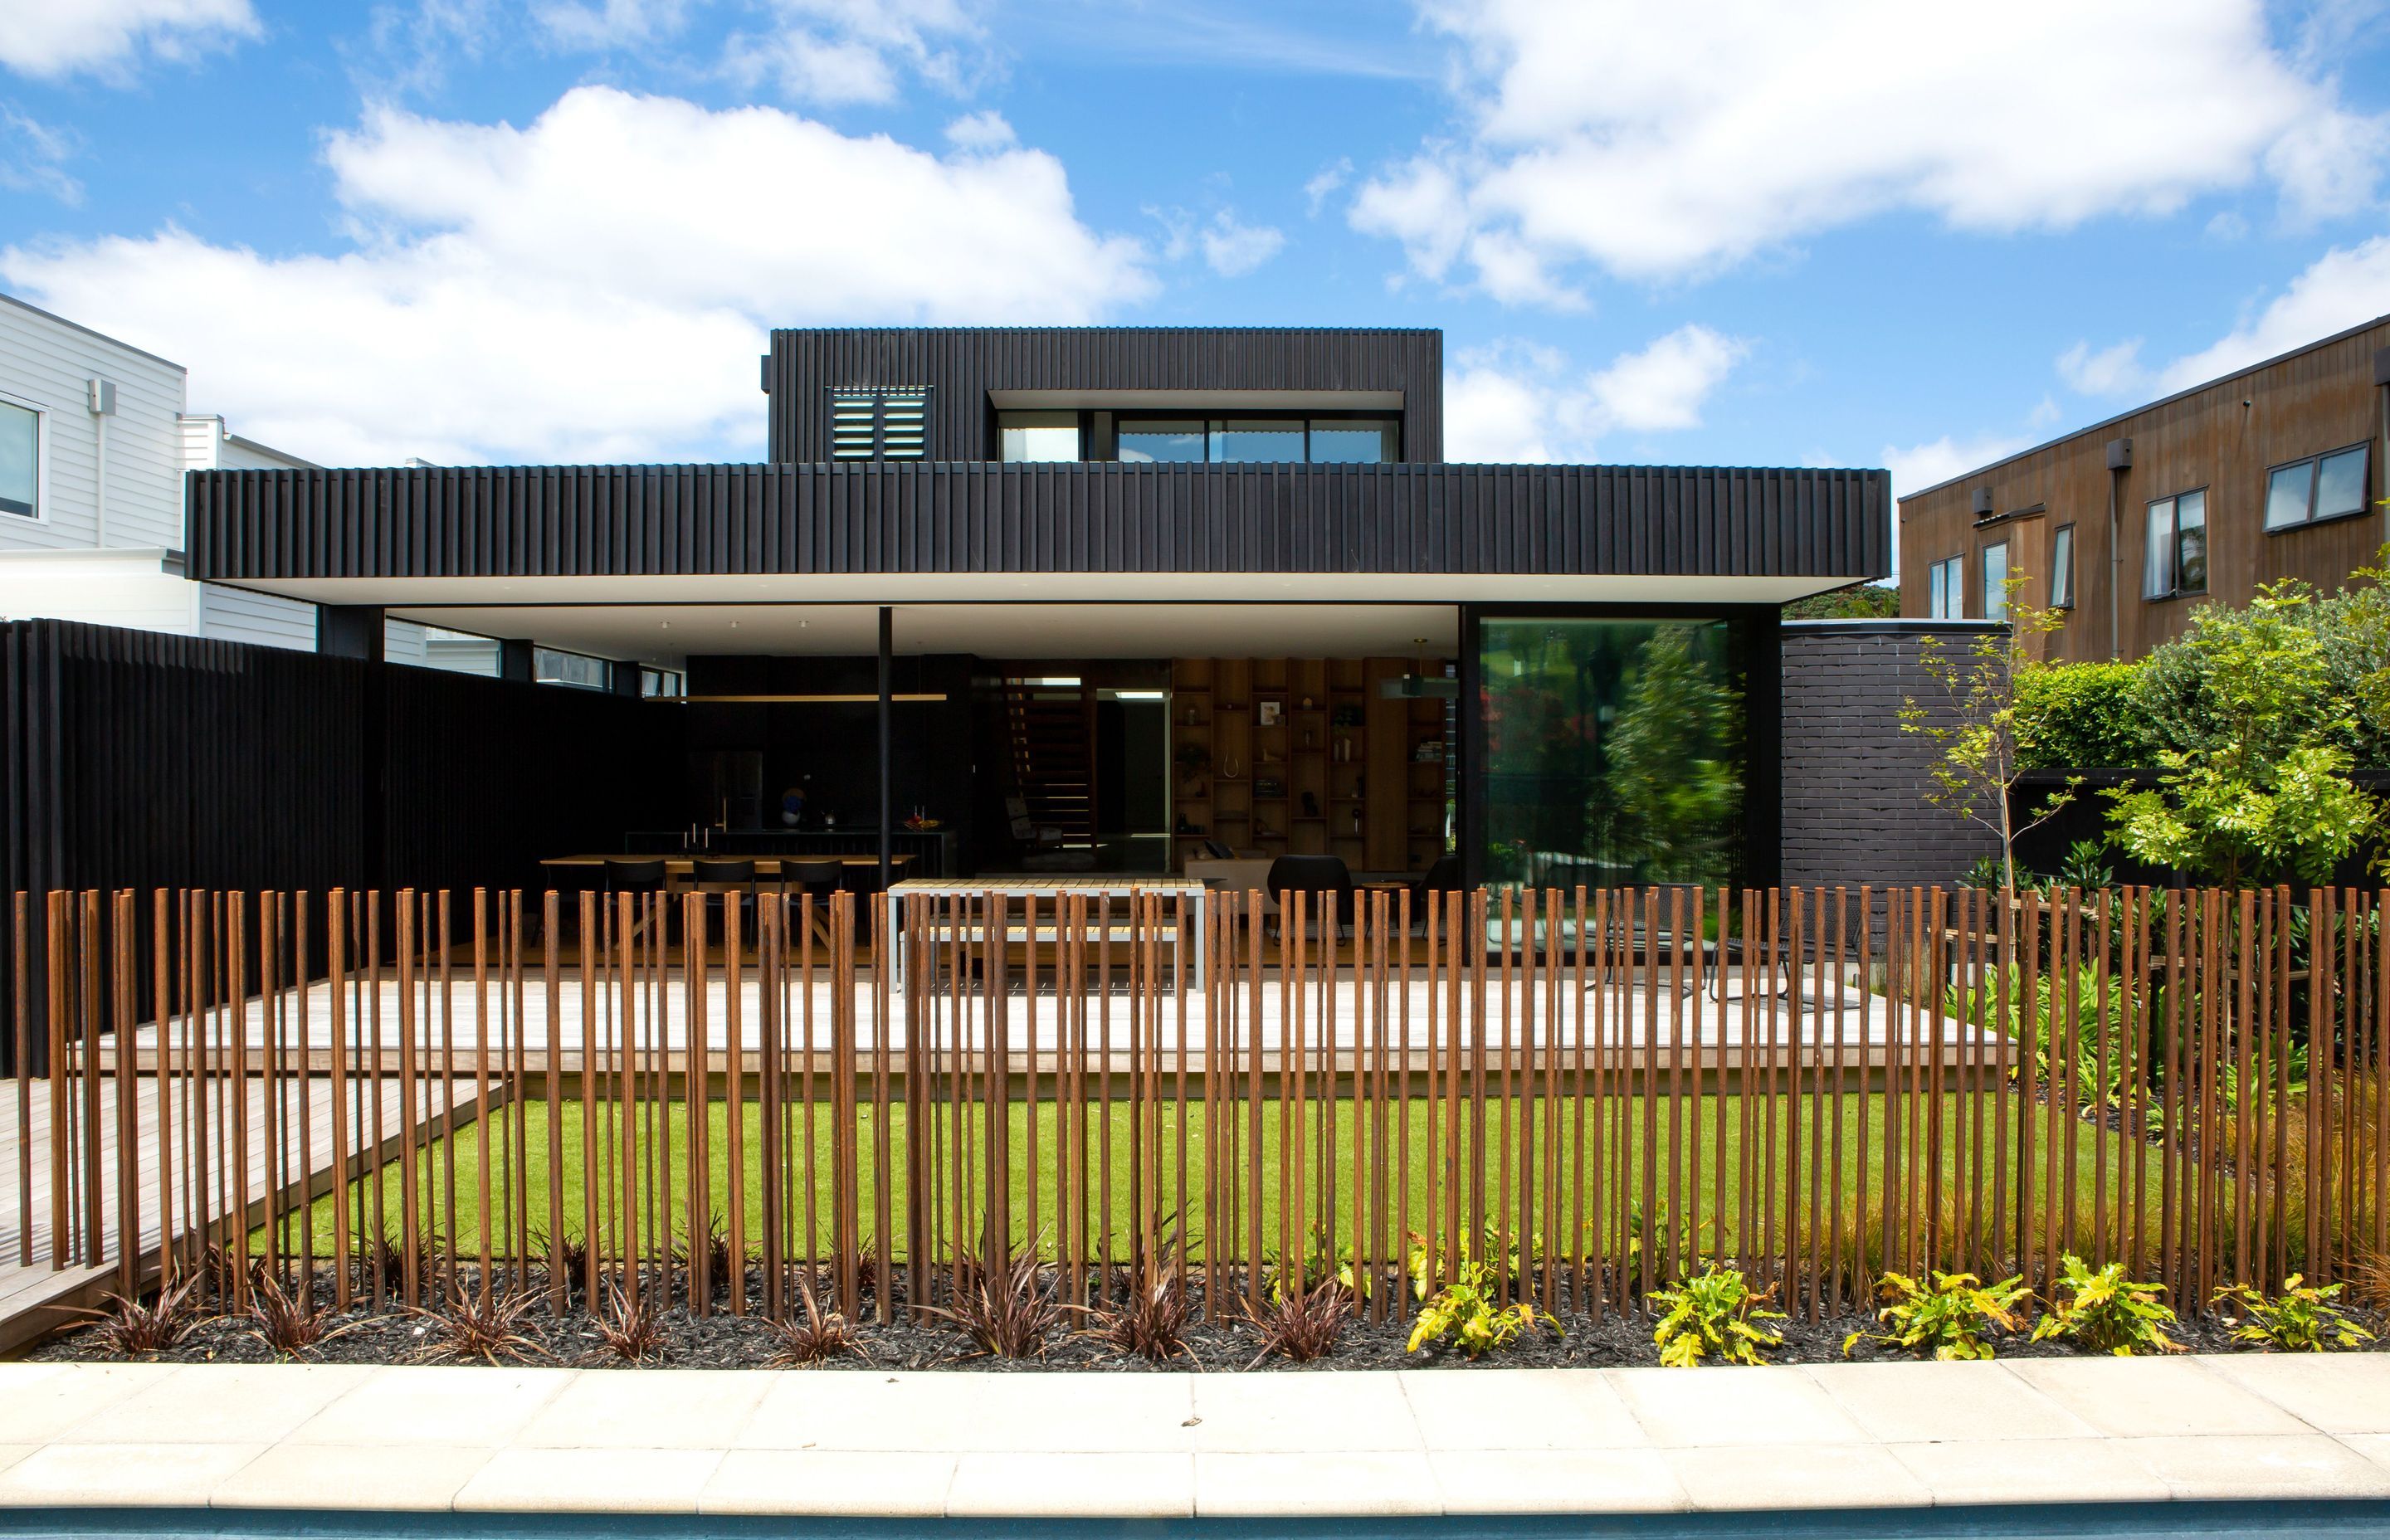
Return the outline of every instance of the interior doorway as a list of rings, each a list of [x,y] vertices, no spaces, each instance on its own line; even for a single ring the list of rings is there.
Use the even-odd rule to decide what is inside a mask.
[[[1108,870],[1163,873],[1170,870],[1170,741],[1167,692],[1158,688],[1103,688],[1097,691],[1094,748],[1099,864]]]

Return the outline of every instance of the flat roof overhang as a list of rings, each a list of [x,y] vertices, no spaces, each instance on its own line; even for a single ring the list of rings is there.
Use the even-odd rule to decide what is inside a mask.
[[[1451,465],[1314,466],[866,464],[202,471],[188,477],[188,575],[332,603],[482,602],[512,582],[521,602],[703,601],[717,597],[775,601],[1044,598],[1150,601],[1778,602],[1890,572],[1892,533],[1888,475],[1881,470]]]

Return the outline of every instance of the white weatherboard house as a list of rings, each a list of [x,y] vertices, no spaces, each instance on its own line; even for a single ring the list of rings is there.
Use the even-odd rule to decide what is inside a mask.
[[[300,600],[184,577],[186,471],[309,468],[310,462],[232,433],[221,417],[188,412],[186,367],[0,293],[0,619],[55,618],[313,651],[317,648],[317,607]],[[394,619],[387,624],[386,655],[390,660],[482,674],[496,673],[495,642]]]

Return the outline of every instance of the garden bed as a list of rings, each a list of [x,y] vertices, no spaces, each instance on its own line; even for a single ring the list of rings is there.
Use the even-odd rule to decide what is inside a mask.
[[[1088,1372],[1206,1372],[1650,1367],[1659,1362],[1649,1315],[1607,1307],[1600,1321],[1576,1309],[1561,1313],[1562,1335],[1546,1327],[1473,1360],[1452,1349],[1407,1350],[1412,1321],[1347,1316],[1332,1350],[1304,1364],[1265,1351],[1258,1328],[1241,1318],[1214,1324],[1201,1318],[1202,1286],[1189,1282],[1194,1315],[1185,1332],[1186,1351],[1159,1363],[1122,1351],[1105,1340],[1094,1316],[1069,1311],[1034,1357],[999,1358],[982,1353],[960,1328],[942,1319],[918,1323],[901,1309],[891,1324],[867,1317],[856,1325],[854,1347],[813,1366],[834,1371]],[[659,1313],[661,1341],[650,1357],[627,1361],[608,1345],[599,1319],[580,1307],[577,1290],[572,1310],[551,1315],[544,1293],[510,1328],[523,1341],[505,1362],[586,1368],[742,1369],[784,1367],[779,1334],[762,1315],[696,1315],[682,1304]],[[317,1296],[330,1336],[290,1361],[366,1364],[482,1362],[443,1353],[442,1313],[362,1305],[332,1314],[330,1279],[318,1277]],[[249,1315],[205,1313],[179,1344],[142,1360],[174,1363],[270,1363],[277,1360]],[[1853,1331],[1880,1328],[1871,1315],[1842,1314],[1768,1323],[1785,1338],[1769,1363],[1811,1364],[1846,1361],[1842,1345]],[[2260,1351],[2234,1339],[2225,1318],[2210,1314],[2185,1319],[2172,1334],[2187,1349],[2202,1354]],[[74,1329],[44,1342],[29,1355],[42,1361],[122,1361],[95,1330]],[[2000,1357],[2078,1357],[2083,1350],[2065,1342],[2034,1342],[2022,1331],[1992,1339]],[[2378,1334],[2362,1351],[2390,1347],[2390,1319],[2350,1305],[2347,1317]],[[1861,1340],[1850,1360],[1886,1361],[1910,1356]]]

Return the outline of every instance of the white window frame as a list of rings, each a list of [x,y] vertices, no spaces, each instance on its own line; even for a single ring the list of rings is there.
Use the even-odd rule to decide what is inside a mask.
[[[1964,619],[1965,562],[1963,556],[1953,556],[1928,565],[1928,617],[1934,619]]]
[[[35,450],[35,507],[32,515],[0,513],[0,519],[46,524],[52,522],[51,472],[53,460],[51,427],[51,409],[35,401],[0,390],[0,402],[32,412],[36,421]],[[0,530],[13,526],[0,522]]]

